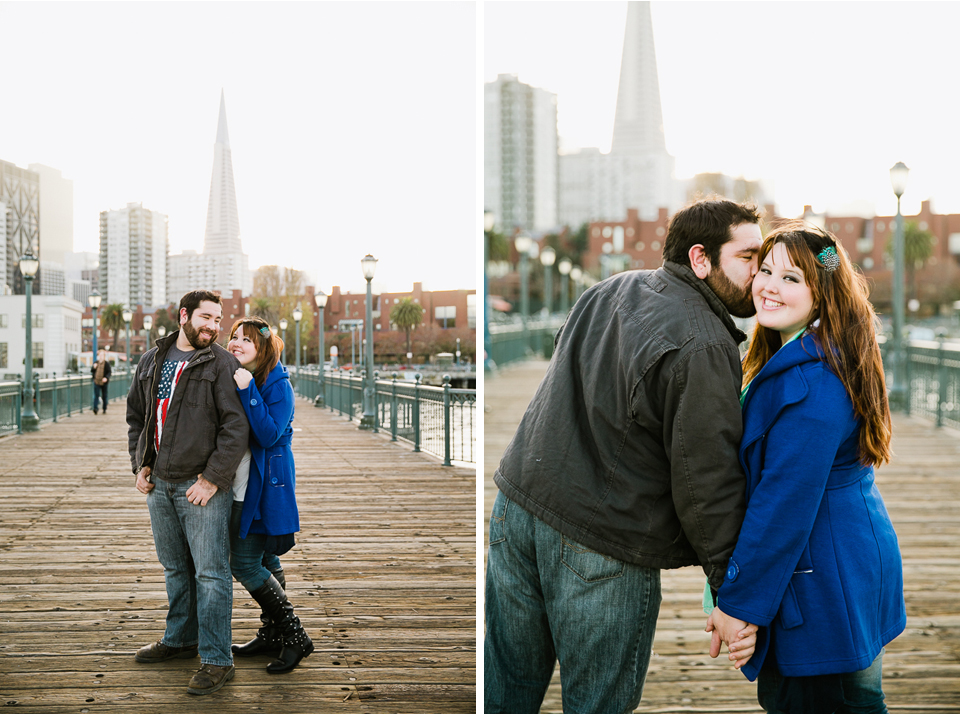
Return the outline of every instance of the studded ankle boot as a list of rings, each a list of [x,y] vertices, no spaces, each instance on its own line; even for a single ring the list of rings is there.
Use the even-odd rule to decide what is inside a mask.
[[[250,593],[261,606],[260,619],[263,625],[258,631],[253,639],[243,645],[233,645],[231,649],[234,655],[244,657],[261,655],[275,657],[280,654],[283,644],[283,640],[273,621],[264,608],[261,600],[256,594]],[[281,588],[285,590],[285,581],[284,570],[273,571],[273,576],[277,581]],[[265,586],[261,586],[258,591],[263,590]],[[261,596],[266,597],[265,591]]]
[[[266,667],[268,673],[285,673],[291,671],[303,658],[314,652],[314,646],[310,638],[303,629],[298,617],[294,613],[294,609],[276,579],[272,576],[254,595],[273,622],[282,639],[282,647],[277,658]]]

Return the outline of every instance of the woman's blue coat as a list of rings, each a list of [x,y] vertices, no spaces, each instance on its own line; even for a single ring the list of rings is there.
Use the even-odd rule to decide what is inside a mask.
[[[896,535],[874,480],[873,468],[858,463],[859,420],[842,382],[817,355],[820,348],[812,334],[782,346],[751,383],[744,404],[744,432],[739,456],[747,477],[747,513],[719,595],[718,606],[724,613],[761,626],[755,656],[741,669],[753,682],[765,658],[772,656],[784,676],[805,676],[859,671],[869,666],[887,643],[903,631],[906,623],[901,558]]]
[[[250,425],[250,448],[252,457],[248,484],[241,516],[240,537],[245,538],[248,532],[275,536],[299,532],[299,518],[295,495],[295,466],[291,445],[294,410],[294,395],[287,371],[279,362],[268,375],[262,388],[258,388],[253,380],[245,389],[237,389]]]

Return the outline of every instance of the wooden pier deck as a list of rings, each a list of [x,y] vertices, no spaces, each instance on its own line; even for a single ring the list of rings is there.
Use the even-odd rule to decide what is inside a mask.
[[[134,651],[162,635],[166,606],[163,572],[156,558],[145,500],[135,489],[126,451],[125,403],[115,402],[104,416],[88,412],[42,427],[39,433],[0,438],[0,704],[20,711],[57,714],[64,712],[260,712],[289,714],[344,711],[419,713],[474,712],[476,705],[476,470],[442,467],[439,460],[356,428],[356,424],[298,399],[294,441],[302,529],[296,547],[283,557],[289,595],[317,650],[288,675],[267,675],[265,658],[236,658],[237,676],[216,694],[198,698],[186,693],[186,683],[199,666],[199,658],[145,666],[134,662]],[[259,626],[259,609],[241,586],[234,583],[233,642],[246,642]]]
[[[894,457],[892,463],[879,470],[876,478],[895,526],[903,555],[908,622],[906,631],[887,647],[884,659],[884,688],[890,713],[937,714],[960,711],[960,433],[937,429],[921,419],[894,417]],[[756,701],[756,688],[720,658],[713,660],[708,656],[709,641],[701,608],[703,573],[698,567],[663,572],[663,599],[654,646],[654,652],[639,713],[720,712],[731,714],[762,712]],[[497,377],[485,380],[484,504],[487,522],[496,492],[491,476],[547,366],[545,361],[532,361],[504,368]],[[541,712],[561,712],[559,672],[555,673]]]

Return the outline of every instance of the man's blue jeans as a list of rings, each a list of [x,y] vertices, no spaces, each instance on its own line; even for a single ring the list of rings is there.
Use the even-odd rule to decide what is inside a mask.
[[[102,397],[103,409],[106,412],[107,404],[107,398],[108,384],[98,385],[94,382],[93,387],[93,403],[92,407],[94,411],[98,411],[98,405]]]
[[[841,675],[842,681],[844,704],[833,712],[817,712],[808,714],[887,714],[882,687],[882,659],[884,651],[879,654],[867,669]],[[774,664],[768,660],[764,662],[758,677],[758,702],[770,714],[781,714],[776,705],[778,692],[782,677]]]
[[[248,533],[246,538],[239,538],[243,501],[233,501],[230,525],[230,563],[232,574],[244,587],[250,593],[262,586],[272,574],[282,569],[279,557],[273,554],[264,553],[264,547],[267,536],[262,534]]]
[[[192,504],[186,500],[186,491],[196,482],[196,478],[180,483],[169,483],[156,478],[154,489],[146,496],[157,554],[164,569],[169,608],[162,643],[170,647],[198,645],[202,664],[225,666],[233,663],[231,648],[232,584],[229,560],[229,519],[233,501],[231,490],[219,489],[204,507]]]
[[[538,712],[558,659],[561,668],[563,709],[581,714],[631,712],[639,704],[651,654],[653,640],[661,599],[659,570],[637,566],[594,552],[555,530],[500,494],[495,501],[491,520],[485,592],[484,713],[534,714]]]

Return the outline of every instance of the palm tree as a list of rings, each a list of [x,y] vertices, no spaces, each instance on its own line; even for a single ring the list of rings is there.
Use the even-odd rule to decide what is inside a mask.
[[[268,297],[253,297],[250,301],[250,314],[262,318],[269,324],[275,324],[277,321],[272,299]]]
[[[934,236],[930,231],[921,229],[915,221],[907,221],[904,225],[904,266],[907,272],[908,280],[908,291],[911,296],[916,298],[915,271],[923,267],[926,260],[932,256]],[[894,242],[892,235],[885,248],[887,254],[892,257],[893,253]]]
[[[117,351],[117,345],[121,331],[125,326],[125,322],[123,318],[124,305],[120,303],[112,303],[100,309],[99,322],[102,328],[113,330],[113,338],[112,351]]]
[[[390,313],[390,321],[397,327],[404,330],[406,334],[406,353],[411,353],[410,340],[411,330],[421,324],[423,320],[423,307],[411,298],[407,296],[394,306]]]

